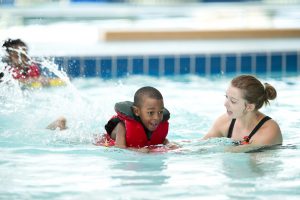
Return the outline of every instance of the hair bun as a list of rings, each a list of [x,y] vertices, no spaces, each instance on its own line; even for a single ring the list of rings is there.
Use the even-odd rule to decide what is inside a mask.
[[[265,88],[266,100],[272,100],[276,98],[277,97],[277,93],[274,87],[271,85],[267,83],[264,83]]]

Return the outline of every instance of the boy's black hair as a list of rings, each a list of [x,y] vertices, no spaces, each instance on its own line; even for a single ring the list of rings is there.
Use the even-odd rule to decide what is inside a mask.
[[[163,98],[162,94],[155,88],[150,86],[146,86],[137,90],[134,96],[134,106],[141,106],[143,98],[144,97],[146,96],[147,97],[159,100],[162,100]]]
[[[23,46],[27,48],[27,46],[25,42],[24,42],[20,39],[8,39],[3,43],[2,47],[6,49],[7,52],[8,50],[8,48],[15,46]]]

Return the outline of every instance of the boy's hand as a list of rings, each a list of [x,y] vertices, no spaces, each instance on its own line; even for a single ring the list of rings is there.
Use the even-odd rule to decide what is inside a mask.
[[[174,150],[180,148],[180,145],[179,145],[175,143],[169,142],[170,143],[166,144],[166,147],[171,150]]]
[[[137,148],[128,147],[130,148],[127,148],[127,149],[142,153],[149,153],[150,151],[151,150],[147,147]]]

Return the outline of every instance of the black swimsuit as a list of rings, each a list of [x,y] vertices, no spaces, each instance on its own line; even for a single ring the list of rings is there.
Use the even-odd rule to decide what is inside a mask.
[[[248,143],[252,137],[263,124],[270,119],[272,119],[268,116],[265,116],[256,126],[249,135],[244,138],[244,141],[238,141],[237,144],[242,144],[242,142],[244,142]],[[227,138],[231,138],[232,136],[232,134],[234,126],[236,119],[232,119],[228,132]]]

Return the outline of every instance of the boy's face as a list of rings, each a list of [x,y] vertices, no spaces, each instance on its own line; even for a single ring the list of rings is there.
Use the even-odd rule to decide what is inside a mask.
[[[21,46],[17,45],[16,46],[12,46],[8,51],[9,57],[10,60],[12,65],[15,66],[23,67],[22,64],[25,64],[27,59],[26,53],[27,55],[27,50],[25,46]]]
[[[155,98],[144,97],[142,101],[142,105],[138,107],[135,107],[134,105],[134,114],[137,116],[139,116],[144,126],[150,131],[155,131],[160,123],[162,121],[163,117],[164,104],[162,98],[161,100],[153,99]]]

